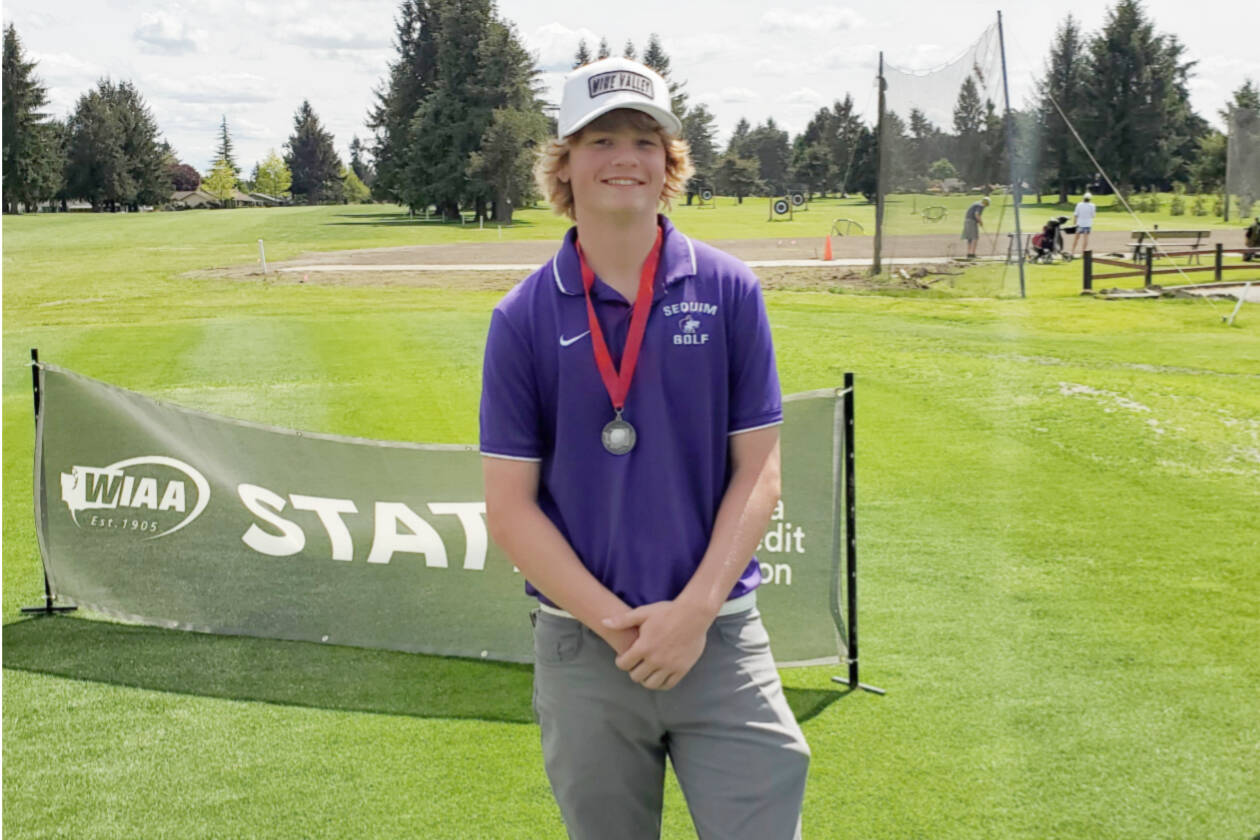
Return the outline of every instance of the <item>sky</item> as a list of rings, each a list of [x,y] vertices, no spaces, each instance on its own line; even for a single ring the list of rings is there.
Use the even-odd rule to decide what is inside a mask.
[[[392,57],[397,0],[20,0],[4,0],[3,20],[14,24],[28,57],[38,62],[36,73],[48,90],[51,115],[66,117],[79,97],[103,77],[133,81],[148,102],[162,133],[182,160],[205,173],[212,163],[221,118],[226,117],[238,161],[247,172],[272,148],[281,154],[301,102],[308,99],[346,161],[352,136],[369,141],[366,116]],[[998,6],[966,0],[860,0],[848,3],[800,0],[696,0],[690,3],[639,0],[631,5],[545,0],[499,0],[499,15],[512,23],[536,59],[545,100],[558,102],[561,83],[583,36],[593,50],[604,36],[617,56],[628,38],[641,53],[651,32],[659,35],[670,60],[673,80],[684,81],[692,102],[704,102],[714,114],[723,142],[741,117],[756,125],[769,117],[795,135],[820,107],[848,95],[873,124],[878,55],[900,70],[925,71],[955,60],[997,22]],[[1160,33],[1176,33],[1195,65],[1190,85],[1192,108],[1219,128],[1218,111],[1247,77],[1260,82],[1260,54],[1251,24],[1242,25],[1234,0],[1146,0],[1144,7]],[[1034,77],[1042,73],[1056,27],[1071,12],[1088,36],[1103,26],[1109,3],[1074,0],[1053,4],[1022,1],[1002,11],[1012,107],[1020,107],[1031,98]],[[955,93],[941,93],[951,107]]]

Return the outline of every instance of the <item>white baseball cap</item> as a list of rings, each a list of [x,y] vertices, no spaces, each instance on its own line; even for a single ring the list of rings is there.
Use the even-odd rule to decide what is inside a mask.
[[[672,112],[668,85],[660,75],[640,63],[624,58],[609,57],[580,67],[565,77],[558,122],[558,137],[565,138],[604,114],[622,108],[639,110],[653,117],[670,136],[681,134],[681,122]]]

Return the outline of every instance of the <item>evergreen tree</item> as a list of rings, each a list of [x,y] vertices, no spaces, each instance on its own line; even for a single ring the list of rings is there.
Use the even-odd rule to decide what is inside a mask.
[[[640,60],[642,64],[655,71],[664,78],[668,77],[670,70],[670,61],[663,48],[658,34],[654,32],[649,35],[648,44]]]
[[[686,113],[688,96],[683,90],[686,83],[674,81],[670,74],[670,59],[664,50],[659,37],[656,33],[651,33],[641,62],[646,66],[655,71],[666,81],[669,89],[671,101],[671,111],[681,119]]]
[[[66,189],[69,196],[83,199],[91,203],[94,209],[113,209],[119,199],[127,190],[125,161],[122,154],[121,126],[103,91],[113,83],[103,79],[97,87],[81,95],[68,122],[67,133],[67,150]]]
[[[601,37],[597,57],[596,55],[597,60],[601,60],[610,57],[610,49],[606,38]]]
[[[1234,111],[1238,109],[1260,110],[1260,91],[1254,81],[1248,78],[1243,85],[1233,92],[1233,101],[1228,103],[1225,108],[1218,112],[1223,122],[1228,125]]]
[[[478,149],[469,155],[468,175],[472,180],[487,184],[492,198],[492,222],[511,223],[513,209],[532,202],[535,197],[533,174],[534,152],[546,139],[549,133],[549,122],[542,112],[535,109],[501,108],[493,110],[492,121],[481,138]]]
[[[764,124],[758,126],[748,134],[746,147],[758,162],[758,177],[770,191],[779,194],[787,190],[788,171],[791,155],[788,133],[779,129],[771,116]]]
[[[819,109],[799,138],[800,154],[804,154],[811,145],[820,144],[826,149],[829,164],[826,168],[828,176],[826,191],[842,192],[846,189],[848,176],[852,173],[857,141],[862,129],[861,121],[856,114],[851,96],[846,95],[845,100],[834,102],[832,106]],[[799,164],[797,148],[794,144],[794,165]]]
[[[169,201],[172,190],[164,152],[158,138],[158,127],[151,111],[136,87],[129,81],[119,82],[115,90],[114,106],[119,115],[122,132],[123,154],[134,191],[122,198],[132,211],[139,210],[139,205],[159,206]]]
[[[737,123],[728,142],[725,155],[739,157],[750,157],[752,152],[749,146],[749,136],[751,132],[751,126],[746,118],[741,117]]]
[[[412,158],[403,195],[410,207],[436,204],[447,218],[457,218],[461,203],[471,203],[479,217],[483,217],[490,202],[495,199],[499,208],[506,205],[495,196],[497,179],[472,178],[469,174],[470,155],[478,150],[494,118],[494,110],[504,108],[541,113],[532,58],[521,43],[513,26],[495,18],[492,0],[449,0],[438,22],[443,35],[438,54],[438,83],[412,120]]]
[[[402,201],[401,192],[410,158],[409,147],[410,126],[415,114],[435,83],[437,71],[438,20],[440,7],[446,0],[401,0],[398,16],[395,22],[395,44],[398,56],[389,66],[384,87],[373,92],[377,101],[369,113],[368,124],[373,131],[372,154],[375,164],[375,176],[371,187],[375,195],[382,199]]]
[[[722,194],[735,196],[741,205],[745,196],[756,194],[764,189],[758,177],[759,165],[755,159],[728,152],[719,159],[714,171],[715,186]]]
[[[372,167],[364,158],[366,150],[363,144],[355,134],[349,146],[351,155],[350,162],[350,168],[363,183],[370,187],[373,181]]]
[[[626,40],[623,50],[623,57],[632,60],[637,60],[637,54],[631,39]]]
[[[340,201],[342,193],[340,172],[342,165],[334,147],[332,134],[324,129],[309,102],[304,100],[295,115],[293,133],[285,144],[286,151],[284,161],[290,172],[292,181],[290,189],[295,198],[300,197],[311,204],[329,201]]]
[[[986,180],[984,171],[985,155],[983,135],[985,127],[985,111],[974,76],[969,75],[962,84],[953,113],[953,125],[955,133],[955,145],[953,157],[965,181],[971,186]]]
[[[1083,137],[1104,170],[1108,172],[1123,193],[1137,187],[1163,184],[1185,165],[1184,153],[1204,127],[1192,119],[1187,86],[1192,62],[1182,62],[1183,47],[1174,35],[1157,35],[1138,0],[1116,0],[1101,31],[1089,43],[1083,114]]]
[[[579,41],[578,47],[572,68],[576,69],[593,62],[588,48],[584,38]]]
[[[695,172],[686,184],[687,203],[690,204],[695,193],[705,186],[712,186],[718,156],[715,139],[716,132],[715,119],[705,104],[700,104],[690,109],[682,119],[682,133],[690,148],[690,153]]]
[[[1191,182],[1195,189],[1202,192],[1219,192],[1224,188],[1227,171],[1227,136],[1218,131],[1213,130],[1198,139],[1195,162],[1190,171]]]
[[[876,201],[876,194],[878,159],[875,131],[864,125],[860,125],[854,139],[855,150],[845,188],[846,194],[857,191],[862,194],[871,202]]]
[[[981,166],[982,177],[985,184],[1004,184],[1008,182],[1010,174],[1009,159],[1007,152],[1005,129],[1005,122],[999,114],[993,101],[985,99],[985,108],[984,125],[981,141],[983,158]]]
[[[141,205],[159,205],[169,200],[172,187],[164,153],[158,143],[156,123],[138,91],[130,82],[113,83],[103,78],[96,88],[81,96],[67,127],[67,195],[88,199],[96,209],[118,210],[120,206],[135,210]]]
[[[34,209],[39,202],[52,198],[61,186],[63,153],[60,127],[39,110],[49,103],[46,91],[34,74],[35,63],[26,61],[14,25],[10,24],[5,28],[3,52],[3,209],[5,213],[19,212],[21,208]]]
[[[226,115],[222,115],[218,144],[215,154],[215,161],[223,160],[230,167],[235,177],[239,177],[241,171],[234,156],[233,147],[226,120]]]
[[[925,175],[931,163],[939,159],[948,153],[943,132],[929,121],[924,113],[916,108],[912,108],[909,117],[909,130],[913,173],[917,176]]]
[[[1058,185],[1059,203],[1067,203],[1071,179],[1092,174],[1092,169],[1064,118],[1074,125],[1081,124],[1086,95],[1085,76],[1087,69],[1087,51],[1077,20],[1070,13],[1056,31],[1044,77],[1037,82],[1039,102],[1039,126],[1042,140],[1040,154],[1042,176]]]
[[[825,194],[833,176],[833,168],[828,148],[821,142],[807,143],[802,135],[794,140],[791,173],[793,180],[805,186],[810,195],[817,194]]]
[[[920,185],[914,181],[916,173],[912,170],[913,158],[912,140],[907,133],[906,124],[895,112],[890,111],[885,114],[883,128],[885,148],[882,155],[885,168],[886,183],[884,189],[884,193],[916,190]]]

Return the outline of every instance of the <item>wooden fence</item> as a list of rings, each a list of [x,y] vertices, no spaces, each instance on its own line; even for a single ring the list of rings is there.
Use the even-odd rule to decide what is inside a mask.
[[[1197,272],[1213,272],[1215,282],[1222,282],[1222,272],[1249,268],[1260,275],[1260,262],[1224,265],[1224,253],[1249,255],[1260,261],[1260,248],[1224,248],[1222,243],[1216,243],[1213,250],[1189,250],[1170,252],[1159,252],[1159,257],[1197,257],[1207,255],[1215,256],[1212,264],[1162,268],[1154,268],[1155,250],[1149,248],[1144,250],[1144,263],[1134,269],[1134,261],[1098,258],[1089,249],[1083,253],[1083,290],[1092,290],[1094,280],[1143,276],[1145,288],[1152,286],[1152,276],[1167,274],[1187,274]],[[1128,270],[1120,272],[1095,273],[1093,268],[1097,265],[1118,267]]]

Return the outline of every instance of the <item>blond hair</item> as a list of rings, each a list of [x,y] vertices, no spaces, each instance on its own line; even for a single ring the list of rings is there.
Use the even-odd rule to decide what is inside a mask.
[[[686,182],[694,173],[687,142],[683,138],[669,136],[655,119],[643,112],[631,109],[617,109],[602,116],[566,138],[553,139],[540,150],[534,169],[536,184],[556,214],[576,219],[573,191],[570,183],[559,178],[559,171],[568,163],[571,146],[589,129],[613,130],[627,124],[638,130],[655,130],[662,142],[665,152],[665,177],[660,200],[667,209],[672,208],[671,199],[684,194]]]

